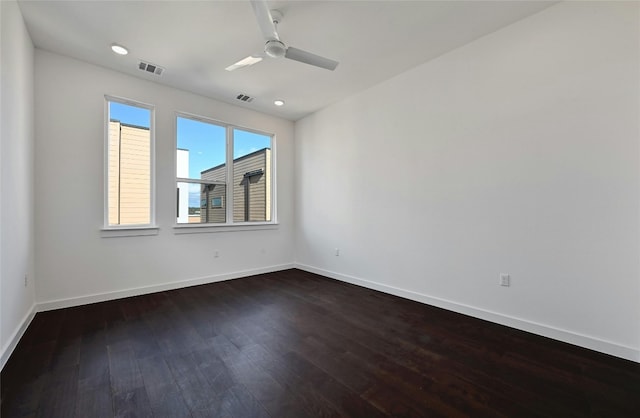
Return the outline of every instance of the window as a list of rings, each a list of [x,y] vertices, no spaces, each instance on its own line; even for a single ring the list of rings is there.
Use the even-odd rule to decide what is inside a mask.
[[[222,197],[213,197],[211,201],[211,207],[214,208],[222,208]]]
[[[106,96],[107,104],[106,167],[106,196],[105,223],[106,227],[126,227],[149,226],[154,223],[153,200],[153,151],[154,147],[153,138],[153,110],[152,106]]]
[[[194,223],[226,223],[226,210],[221,207],[214,207],[208,203],[214,198],[226,195],[226,175],[225,165],[227,148],[226,131],[225,127],[207,121],[178,116],[177,121],[177,137],[176,170],[178,194],[178,209],[177,224]]]
[[[245,130],[225,125],[202,118],[178,114],[176,122],[176,172],[178,195],[177,224],[221,224],[225,225],[252,222],[269,222],[273,220],[272,209],[272,135]]]
[[[271,221],[271,137],[264,134],[256,133],[234,128],[232,132],[233,142],[233,171],[234,189],[233,200],[234,204],[233,213],[234,222],[243,222],[256,221],[267,222]]]

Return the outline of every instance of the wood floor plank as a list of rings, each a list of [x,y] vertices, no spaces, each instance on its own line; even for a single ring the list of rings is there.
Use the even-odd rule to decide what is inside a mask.
[[[128,393],[144,387],[144,382],[136,362],[134,352],[127,341],[122,341],[108,346],[110,381],[111,387],[114,394]]]
[[[160,354],[153,357],[146,357],[138,360],[138,364],[144,383],[145,388],[154,416],[179,417],[187,417],[191,416],[189,410],[170,370],[164,359]]]
[[[75,412],[75,417],[110,418],[114,416],[111,393],[108,386],[100,386],[90,389],[86,389],[81,387],[78,393]]]
[[[191,413],[194,417],[199,416],[203,417],[208,416],[212,417],[221,415],[222,400],[226,392],[233,384],[230,378],[222,376],[212,384],[207,377],[196,365],[190,354],[177,354],[165,359],[173,375],[177,385],[184,400]]]
[[[0,376],[1,413],[2,418],[49,417],[238,417],[364,417],[635,417],[640,417],[640,364],[635,363],[448,311],[293,269],[239,279],[36,314]]]
[[[142,418],[150,418],[154,416],[146,393],[143,387],[137,387],[137,388],[120,392],[113,395],[113,400],[114,416],[118,418],[127,418],[131,417]]]

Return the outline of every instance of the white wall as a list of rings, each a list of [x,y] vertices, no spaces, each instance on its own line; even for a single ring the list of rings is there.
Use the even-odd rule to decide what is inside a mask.
[[[296,122],[296,257],[300,267],[628,358],[640,361],[640,300],[639,21],[638,3],[563,2]],[[512,286],[508,288],[497,285],[499,272],[511,274]]]
[[[41,310],[204,282],[291,266],[293,258],[293,123],[167,87],[37,49],[35,54],[36,122],[35,170],[37,205],[35,213],[37,242],[36,247],[37,299]],[[174,111],[182,111],[277,134],[278,216],[280,223],[278,229],[175,235],[174,230],[176,201]],[[104,94],[127,98],[156,105],[156,191],[158,236],[103,238],[100,232],[103,221]],[[219,250],[220,258],[214,258],[214,250]]]
[[[34,285],[33,173],[33,129],[34,47],[26,30],[21,14],[15,1],[1,1],[0,6],[1,23],[0,70],[1,113],[0,150],[1,172],[0,219],[0,368],[4,365],[15,345],[33,316],[35,299]],[[25,287],[24,282],[25,275],[29,276],[29,285]]]

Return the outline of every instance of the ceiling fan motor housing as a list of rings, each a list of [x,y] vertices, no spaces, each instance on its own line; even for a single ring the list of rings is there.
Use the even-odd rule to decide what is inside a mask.
[[[284,43],[278,40],[268,40],[265,45],[265,53],[269,56],[275,58],[279,58],[285,55],[287,49]]]

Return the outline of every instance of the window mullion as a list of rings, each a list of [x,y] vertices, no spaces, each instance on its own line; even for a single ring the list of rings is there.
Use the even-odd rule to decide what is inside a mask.
[[[226,218],[228,224],[234,223],[234,188],[233,165],[233,157],[234,153],[233,144],[233,128],[229,126],[226,126],[226,151],[227,149],[226,158],[226,198],[227,202],[226,207]]]

